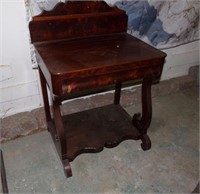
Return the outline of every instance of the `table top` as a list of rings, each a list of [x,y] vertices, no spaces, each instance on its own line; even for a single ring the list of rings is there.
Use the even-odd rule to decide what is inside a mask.
[[[157,49],[126,33],[116,33],[116,34],[97,36],[84,38],[63,40],[61,41],[43,42],[35,43],[34,45],[38,53],[39,61],[42,60],[51,75],[58,75],[66,76],[70,78],[86,76],[103,74],[110,71],[129,70],[127,69],[139,68],[145,66],[153,65],[155,63],[159,63],[162,65],[165,57],[167,57],[165,53]]]

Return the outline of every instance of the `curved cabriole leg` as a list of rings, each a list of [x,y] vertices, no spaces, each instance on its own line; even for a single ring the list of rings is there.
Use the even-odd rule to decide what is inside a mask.
[[[151,141],[148,135],[146,134],[145,134],[140,137],[142,142],[141,144],[141,148],[145,151],[150,149],[151,147]]]
[[[141,146],[143,150],[147,150],[151,148],[151,141],[147,134],[147,130],[149,127],[151,122],[152,114],[152,107],[151,92],[151,88],[152,80],[149,78],[145,78],[143,79],[142,88],[142,117],[140,113],[135,114],[132,119],[132,122],[135,127],[139,130],[141,135],[140,138],[142,142]]]
[[[62,162],[64,169],[65,176],[68,178],[72,176],[72,170],[68,159],[64,159],[63,161],[62,159]]]

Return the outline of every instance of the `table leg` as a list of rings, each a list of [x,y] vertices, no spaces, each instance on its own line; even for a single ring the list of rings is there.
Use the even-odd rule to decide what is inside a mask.
[[[72,176],[72,170],[68,159],[63,159],[62,162],[64,169],[65,176],[68,178]]]
[[[152,116],[152,107],[151,90],[152,80],[149,78],[145,78],[143,79],[142,88],[142,117],[140,113],[135,114],[133,117],[132,122],[135,127],[140,131],[141,135],[140,140],[141,138],[142,142],[141,146],[143,150],[147,150],[151,148],[151,142],[147,134],[147,130],[149,127],[151,122]]]
[[[41,85],[43,97],[44,105],[46,120],[48,124],[49,120],[50,122],[51,120],[50,108],[49,103],[47,89],[46,82],[45,78],[39,66],[39,72]]]
[[[3,194],[7,194],[8,192],[8,187],[7,182],[5,169],[3,155],[2,150],[0,150],[0,162],[1,176],[2,188]]]
[[[120,103],[121,89],[122,84],[120,83],[116,83],[115,88],[115,93],[114,100],[114,104],[119,104]]]
[[[55,127],[56,129],[55,140],[59,142],[57,149],[59,153],[60,157],[61,158],[64,169],[64,170],[66,177],[70,177],[72,176],[72,172],[69,161],[70,160],[66,159],[67,153],[67,145],[66,141],[65,132],[63,124],[63,122],[60,110],[60,102],[56,101],[53,101],[53,106],[52,106],[54,118]]]
[[[196,194],[200,193],[199,182],[192,193],[196,193]]]

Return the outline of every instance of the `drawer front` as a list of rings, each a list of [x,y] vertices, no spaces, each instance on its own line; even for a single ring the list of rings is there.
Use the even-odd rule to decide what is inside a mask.
[[[138,69],[135,69],[117,72],[109,74],[107,74],[96,76],[92,76],[84,78],[68,79],[63,80],[62,83],[62,94],[69,94],[75,92],[86,90],[103,86],[110,85],[117,83],[122,82],[133,80],[141,79],[145,77],[149,77],[155,80],[160,78],[162,71],[163,65],[155,65],[148,68],[147,67]]]

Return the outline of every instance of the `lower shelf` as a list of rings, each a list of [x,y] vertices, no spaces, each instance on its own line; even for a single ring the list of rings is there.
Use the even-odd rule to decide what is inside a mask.
[[[70,161],[74,160],[75,157],[82,153],[94,153],[102,151],[104,147],[111,148],[116,146],[124,140],[130,139],[139,140],[140,134],[136,128],[132,125],[131,118],[125,110],[119,105],[109,105],[103,107],[97,108],[68,115],[63,116],[63,121],[65,128],[66,134],[67,148],[67,154],[66,158]],[[55,134],[55,129],[50,129],[52,133],[53,130]]]

